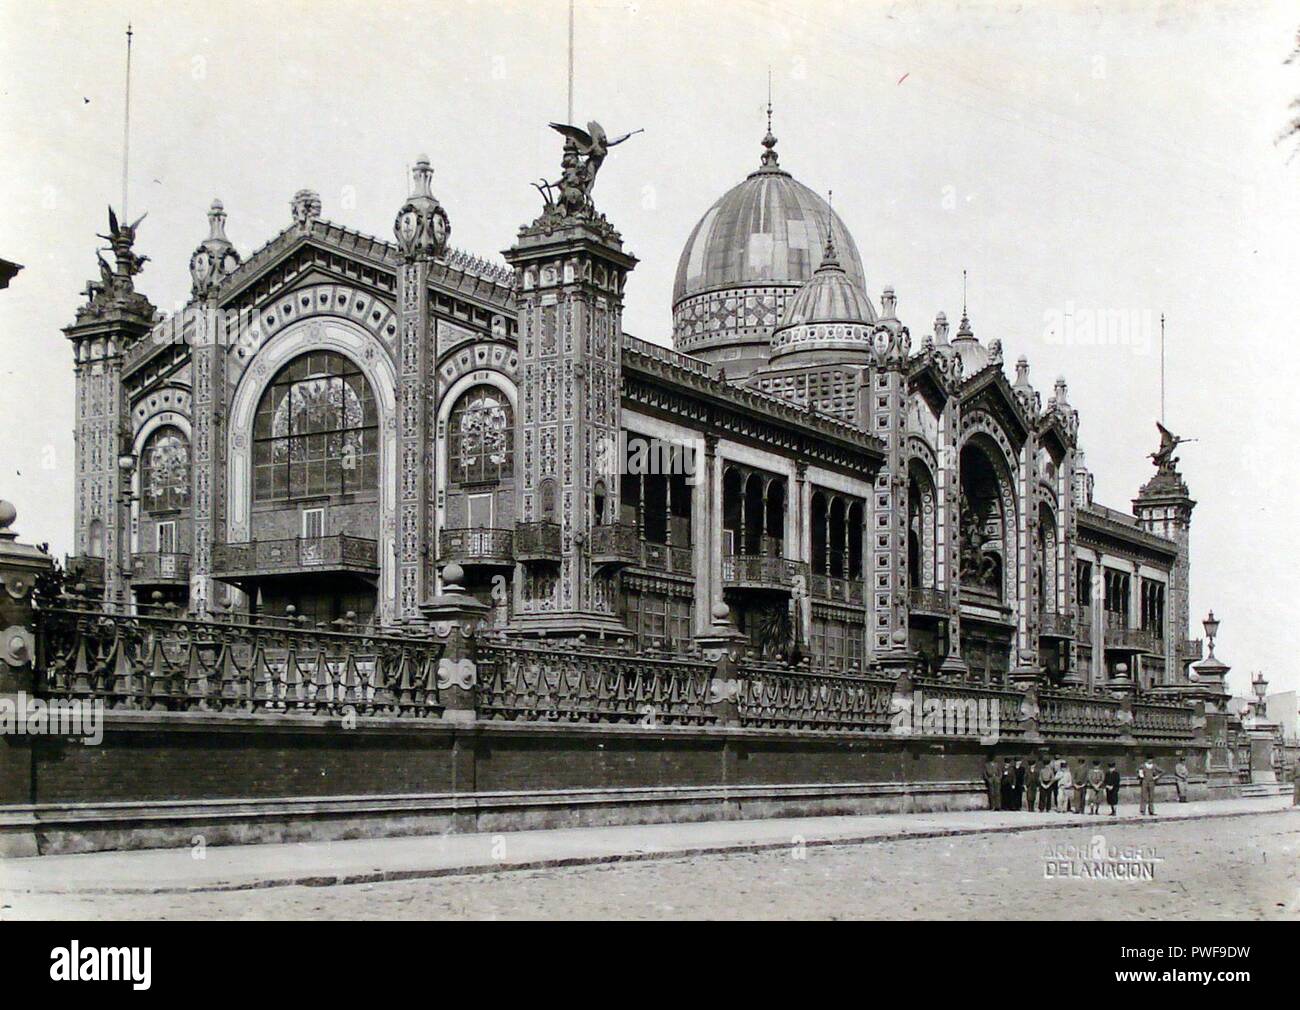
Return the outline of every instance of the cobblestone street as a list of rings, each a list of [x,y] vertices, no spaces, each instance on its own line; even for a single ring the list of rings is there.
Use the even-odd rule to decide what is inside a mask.
[[[836,919],[983,918],[1032,919],[1300,919],[1300,822],[1294,816],[1271,814],[1211,820],[1067,827],[1045,830],[768,851],[540,870],[526,870],[387,883],[316,887],[292,886],[233,891],[132,895],[55,895],[0,892],[0,918],[126,918],[529,919],[603,917],[624,919],[767,918]],[[1064,848],[1088,853],[1100,833],[1107,849],[1141,849],[1154,859],[1153,879],[1048,879],[1049,854]]]

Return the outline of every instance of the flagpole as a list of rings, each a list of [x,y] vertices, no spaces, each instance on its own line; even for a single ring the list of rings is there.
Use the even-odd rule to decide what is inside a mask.
[[[1160,415],[1161,423],[1165,424],[1165,316],[1162,312],[1160,319],[1161,326],[1160,345]]]
[[[130,100],[132,39],[133,35],[132,27],[129,22],[126,34],[127,38],[124,116],[122,167],[122,217],[124,224],[128,217],[128,185]]]
[[[569,0],[568,39],[568,80],[567,103],[567,122],[571,124],[574,120],[573,104],[574,92],[574,41],[575,19],[575,0]]]

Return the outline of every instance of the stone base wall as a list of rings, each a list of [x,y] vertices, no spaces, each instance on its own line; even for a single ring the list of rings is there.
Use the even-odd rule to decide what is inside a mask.
[[[176,846],[227,844],[725,819],[976,809],[987,806],[980,778],[987,754],[1027,756],[1033,747],[1020,741],[989,749],[974,738],[933,738],[715,727],[643,727],[634,725],[485,721],[463,723],[364,718],[348,729],[335,718],[202,712],[110,711],[100,745],[53,737],[9,738],[10,747],[30,748],[31,802],[0,804],[0,854],[14,855]],[[1148,750],[1171,772],[1174,747],[1054,741],[1047,746],[1060,757],[1117,760],[1125,776],[1124,804],[1138,802],[1131,774]],[[1193,775],[1190,795],[1197,800],[1211,794],[1203,775]],[[1159,786],[1159,802],[1175,802],[1171,778]],[[1187,750],[1191,767],[1204,767],[1200,754]]]

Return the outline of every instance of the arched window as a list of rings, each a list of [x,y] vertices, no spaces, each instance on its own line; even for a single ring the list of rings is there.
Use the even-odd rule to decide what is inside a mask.
[[[458,483],[494,482],[513,476],[513,444],[514,424],[512,408],[505,394],[493,386],[481,385],[472,388],[463,395],[451,413],[447,429],[449,478]]]
[[[341,354],[317,350],[294,359],[279,372],[264,393],[257,409],[254,430],[254,501],[278,501],[301,497],[367,491],[378,487],[378,410],[372,390],[358,367]]]
[[[141,457],[141,477],[140,494],[143,509],[148,512],[155,512],[180,509],[188,505],[190,498],[190,456],[188,438],[175,426],[162,426],[152,433],[144,445]]]

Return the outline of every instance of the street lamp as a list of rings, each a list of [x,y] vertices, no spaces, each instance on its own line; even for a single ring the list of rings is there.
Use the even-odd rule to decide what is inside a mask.
[[[1203,626],[1208,642],[1208,653],[1207,658],[1213,658],[1214,646],[1214,641],[1218,631],[1221,622],[1215,618],[1211,609],[1203,622]]]

